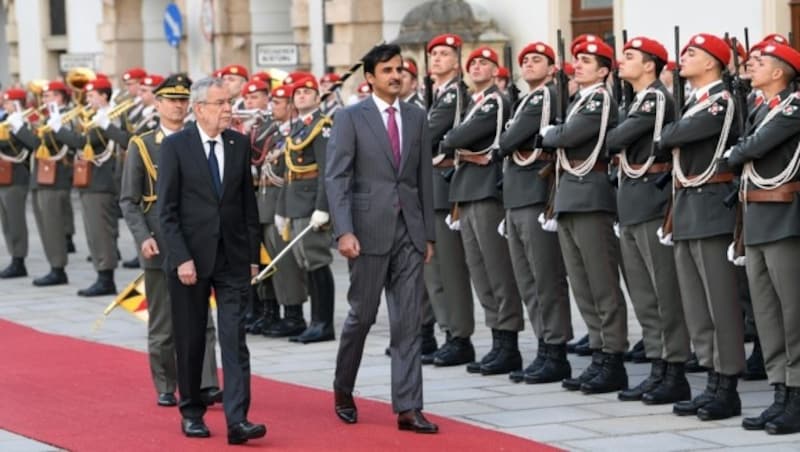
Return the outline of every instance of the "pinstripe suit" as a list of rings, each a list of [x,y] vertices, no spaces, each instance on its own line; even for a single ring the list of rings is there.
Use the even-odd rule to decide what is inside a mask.
[[[392,402],[395,413],[422,408],[422,377],[420,355],[420,309],[424,289],[423,272],[423,257],[427,243],[435,240],[431,161],[427,152],[430,148],[427,122],[423,111],[404,102],[399,103],[401,158],[399,169],[395,167],[389,138],[379,110],[372,97],[339,111],[327,152],[326,190],[336,238],[351,232],[360,241],[361,251],[358,257],[349,261],[350,283],[348,294],[350,310],[342,330],[334,383],[337,391],[352,392],[363,351],[366,336],[377,315],[381,291],[385,289],[390,321],[392,372]]]

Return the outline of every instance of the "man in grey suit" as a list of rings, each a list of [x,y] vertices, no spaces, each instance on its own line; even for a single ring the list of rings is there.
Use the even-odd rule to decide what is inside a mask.
[[[436,433],[439,429],[422,415],[422,382],[420,325],[423,290],[423,263],[429,261],[433,254],[434,226],[431,162],[426,151],[430,148],[427,122],[423,111],[397,99],[401,88],[402,58],[397,45],[380,45],[372,49],[363,59],[365,77],[374,90],[371,97],[338,113],[329,144],[325,180],[329,204],[340,254],[348,258],[351,285],[348,294],[350,310],[342,330],[334,380],[335,412],[346,423],[357,422],[357,413],[352,394],[367,334],[377,315],[381,293],[385,288],[390,321],[392,372],[392,406],[398,417],[398,429],[421,433]]]

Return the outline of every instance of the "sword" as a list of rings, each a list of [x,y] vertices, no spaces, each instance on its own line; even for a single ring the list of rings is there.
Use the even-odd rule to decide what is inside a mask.
[[[265,268],[257,275],[251,279],[251,285],[255,285],[267,278],[270,274],[270,271],[274,268],[276,263],[292,249],[313,227],[310,223],[306,228],[301,231],[293,240],[291,240],[285,248],[273,258],[269,265]]]

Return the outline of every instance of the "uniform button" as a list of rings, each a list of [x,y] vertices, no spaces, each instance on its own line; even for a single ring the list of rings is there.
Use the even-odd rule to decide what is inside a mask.
[[[702,187],[700,188],[698,188],[697,191],[698,193],[702,193]]]
[[[648,182],[648,178],[646,176],[643,178],[643,182]]]

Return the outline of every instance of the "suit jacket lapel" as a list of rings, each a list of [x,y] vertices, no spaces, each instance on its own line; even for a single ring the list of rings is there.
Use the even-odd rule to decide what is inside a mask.
[[[369,126],[372,130],[378,141],[379,145],[390,164],[394,167],[394,160],[391,147],[386,129],[381,118],[382,113],[378,110],[377,106],[372,98],[369,98],[362,102],[363,114]]]
[[[189,130],[189,149],[191,154],[194,154],[189,159],[197,163],[199,171],[206,175],[207,187],[212,197],[217,197],[211,177],[211,173],[208,167],[208,160],[204,148],[204,144],[202,141],[197,125],[193,124]]]

